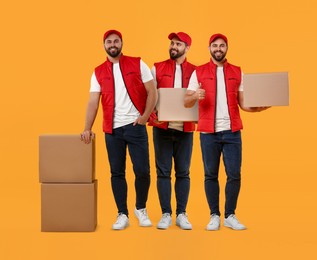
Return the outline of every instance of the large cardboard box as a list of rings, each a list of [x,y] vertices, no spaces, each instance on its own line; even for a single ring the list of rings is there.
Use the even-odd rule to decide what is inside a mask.
[[[48,232],[71,232],[69,231],[85,232],[94,231],[97,224],[97,180],[92,183],[81,183],[83,184],[75,183],[41,183],[41,231]]]
[[[196,122],[198,119],[198,106],[197,101],[192,108],[184,108],[184,99],[187,88],[158,88],[158,101],[156,107],[158,111],[158,121],[189,121]]]
[[[79,134],[73,135],[66,135],[61,134],[57,135],[39,135],[39,178],[41,183],[63,183],[67,182],[90,183],[95,179],[95,142],[94,138],[90,144],[86,144],[81,141]]]

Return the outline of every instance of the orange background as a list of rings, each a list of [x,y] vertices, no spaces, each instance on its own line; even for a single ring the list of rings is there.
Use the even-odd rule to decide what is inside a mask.
[[[1,58],[0,147],[1,151],[0,214],[0,259],[212,259],[316,259],[317,227],[315,223],[317,190],[316,185],[315,149],[316,145],[316,85],[315,72],[317,38],[316,29],[316,3],[312,0],[293,1],[271,0],[256,2],[249,0],[234,1],[186,0],[176,2],[165,0],[153,2],[143,0],[129,1],[83,1],[47,1],[32,0],[28,1],[7,1],[1,4],[0,14],[1,34]],[[101,126],[100,112],[93,128],[97,135],[97,177],[99,181],[98,202],[98,229],[92,233],[40,233],[40,185],[38,181],[38,135],[45,133],[80,133],[83,128],[91,74],[94,68],[106,59],[102,41],[104,31],[113,28],[120,30],[124,38],[124,54],[140,57],[151,67],[154,62],[168,58],[168,34],[173,31],[185,31],[192,36],[193,44],[187,58],[193,63],[201,64],[209,60],[207,45],[210,35],[217,32],[225,33],[229,39],[228,59],[234,64],[240,65],[245,73],[262,72],[290,71],[290,107],[275,107],[262,113],[242,113],[244,123],[243,138],[243,180],[237,215],[249,229],[240,233],[223,227],[218,232],[206,232],[204,229],[209,220],[209,212],[203,188],[203,173],[198,134],[195,134],[195,144],[191,170],[191,190],[188,208],[189,218],[193,225],[193,231],[182,231],[173,225],[168,231],[138,227],[135,217],[131,214],[131,226],[123,232],[113,232],[111,226],[117,213],[110,186],[109,170]],[[147,209],[155,226],[161,215],[157,194],[152,141],[150,141],[152,181]],[[129,208],[132,213],[135,198],[130,160],[128,161],[127,172],[129,184]],[[226,175],[221,167],[221,183],[223,188]],[[152,140],[151,129],[147,129]],[[223,206],[223,192],[221,202]]]

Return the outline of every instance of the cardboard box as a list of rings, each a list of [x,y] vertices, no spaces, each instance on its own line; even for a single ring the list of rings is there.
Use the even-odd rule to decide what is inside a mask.
[[[87,183],[83,184],[73,183],[72,184],[66,183],[61,184],[59,183],[41,183],[41,232],[68,232],[72,231],[83,232],[94,231],[97,224],[97,180],[92,183]]]
[[[247,107],[276,106],[289,106],[289,87],[288,72],[275,72],[273,73],[264,73],[244,74],[243,78],[244,96],[244,105]]]
[[[41,183],[68,183],[66,182],[91,183],[95,178],[95,139],[90,144],[86,144],[81,141],[79,134],[73,135],[64,135],[39,135],[39,178]]]
[[[187,121],[196,122],[198,119],[198,102],[191,108],[184,108],[184,99],[187,88],[159,88],[158,91],[158,101],[156,107],[158,111],[158,120],[161,121],[183,121],[183,122]]]

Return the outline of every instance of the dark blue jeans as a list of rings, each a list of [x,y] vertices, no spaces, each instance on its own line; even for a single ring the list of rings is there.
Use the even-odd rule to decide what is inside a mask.
[[[157,176],[157,187],[162,213],[172,213],[171,204],[171,180],[172,160],[174,157],[174,167],[176,180],[175,181],[175,192],[177,205],[176,210],[176,215],[186,211],[190,187],[190,182],[189,171],[192,152],[193,140],[193,133],[189,133],[170,129],[167,130],[153,127],[153,137],[155,152],[155,157]]]
[[[225,196],[226,200],[225,205],[225,217],[235,213],[241,182],[241,178],[240,171],[241,173],[242,152],[241,131],[233,132],[229,130],[210,134],[200,134],[201,147],[205,174],[205,191],[210,210],[210,214],[216,214],[220,216],[219,203],[219,190],[218,174],[221,154],[222,154],[227,178],[225,192]]]
[[[136,209],[145,208],[150,184],[150,171],[149,160],[148,137],[145,125],[139,125],[133,126],[133,124],[114,129],[112,134],[105,134],[106,144],[111,171],[111,181],[112,189],[118,210],[118,213],[123,213],[128,215],[127,200],[127,184],[125,176],[126,172],[126,152],[128,147],[130,157],[133,165],[133,170],[135,175]]]

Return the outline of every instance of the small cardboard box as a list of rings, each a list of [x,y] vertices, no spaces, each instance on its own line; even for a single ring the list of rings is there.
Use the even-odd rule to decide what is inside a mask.
[[[262,73],[244,74],[243,78],[244,96],[244,105],[247,107],[275,106],[289,106],[289,85],[288,72],[274,72],[272,73]]]
[[[41,183],[41,231],[44,232],[90,232],[95,230],[97,223],[97,180],[92,183],[82,183],[84,184],[74,183],[70,184],[66,183]]]
[[[90,144],[86,144],[81,141],[79,134],[75,135],[61,135],[39,135],[39,178],[41,183],[64,183],[72,182],[85,183],[83,182],[91,183],[95,178],[95,139]]]
[[[184,99],[187,88],[158,88],[158,101],[156,107],[158,111],[158,121],[181,121],[185,122],[187,121],[196,122],[198,119],[198,102],[196,102],[194,106],[190,108],[185,108],[184,103]]]

